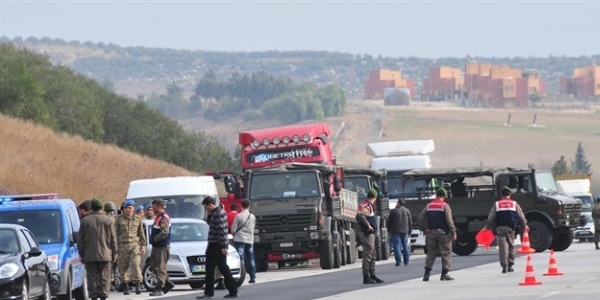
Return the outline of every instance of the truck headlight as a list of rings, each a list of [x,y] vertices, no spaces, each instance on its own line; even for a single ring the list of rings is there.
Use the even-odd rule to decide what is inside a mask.
[[[51,255],[47,257],[48,261],[48,263],[50,270],[58,270],[58,255]]]
[[[18,265],[14,263],[9,263],[2,265],[0,268],[0,279],[9,278],[13,277],[17,272],[19,269]]]
[[[310,238],[313,239],[318,239],[319,237],[319,233],[317,232],[311,232],[310,234]]]

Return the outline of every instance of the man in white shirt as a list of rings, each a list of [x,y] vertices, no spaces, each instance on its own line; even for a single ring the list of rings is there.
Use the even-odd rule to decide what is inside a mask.
[[[240,256],[240,259],[244,262],[248,261],[248,272],[250,276],[250,280],[249,283],[255,283],[256,275],[256,268],[254,258],[253,244],[254,242],[254,231],[256,222],[255,216],[250,211],[250,200],[243,200],[241,204],[243,210],[235,216],[231,229],[234,237],[234,245]],[[244,260],[245,255],[247,254],[248,260]]]

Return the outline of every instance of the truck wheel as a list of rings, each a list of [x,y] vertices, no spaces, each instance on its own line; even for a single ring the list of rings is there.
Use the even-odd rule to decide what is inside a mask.
[[[550,248],[553,240],[553,236],[548,228],[543,222],[537,221],[533,221],[528,223],[529,231],[530,246],[538,252],[542,252]]]
[[[570,231],[565,233],[559,234],[553,236],[553,240],[550,249],[552,249],[555,251],[563,251],[569,248],[573,241],[573,235]]]
[[[337,268],[336,269],[341,267],[342,253],[341,255],[342,249],[341,240],[337,231],[333,239],[335,241],[333,257],[333,268]]]
[[[477,240],[476,242],[475,236],[469,235],[461,237],[460,238],[459,236],[453,246],[453,252],[460,256],[466,256],[472,254],[477,249],[478,245]]]
[[[349,231],[350,233],[348,250],[347,263],[348,264],[354,264],[356,261],[357,253],[356,238],[356,234],[353,228],[350,228]]]
[[[347,262],[347,257],[349,254],[347,244],[347,240],[344,233],[343,235],[342,233],[339,247],[341,255],[341,266],[345,266]]]
[[[386,260],[388,259],[390,255],[390,251],[389,238],[387,238],[387,233],[386,231],[386,236],[385,238],[381,238],[381,260]]]
[[[375,238],[375,255],[376,261],[380,261],[382,258],[382,248],[380,235],[376,235]]]
[[[323,240],[320,240],[318,245],[320,265],[322,269],[331,269],[333,268],[334,256],[334,252],[332,238],[330,234],[327,239]]]
[[[256,271],[259,272],[266,272],[268,269],[268,254],[266,250],[264,247],[256,247],[255,251],[256,255],[255,257]]]

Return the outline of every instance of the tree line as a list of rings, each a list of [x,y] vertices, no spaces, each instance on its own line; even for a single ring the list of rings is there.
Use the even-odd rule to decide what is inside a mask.
[[[0,113],[30,121],[46,126],[57,132],[64,132],[96,142],[114,144],[124,149],[174,164],[196,172],[219,169],[232,169],[236,166],[230,155],[216,139],[203,133],[187,133],[179,124],[143,102],[132,100],[109,91],[98,82],[76,73],[64,66],[53,66],[48,58],[10,44],[0,44]]]

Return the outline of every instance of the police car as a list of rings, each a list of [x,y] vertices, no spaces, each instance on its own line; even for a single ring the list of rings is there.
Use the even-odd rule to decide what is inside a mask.
[[[58,194],[38,194],[34,195],[18,195],[0,196],[0,223],[5,223],[21,225],[31,231],[46,254],[51,273],[50,278],[50,286],[51,294],[62,300],[84,300],[88,299],[87,285],[84,266],[79,255],[76,243],[80,222],[76,205],[71,199],[59,199]]]

